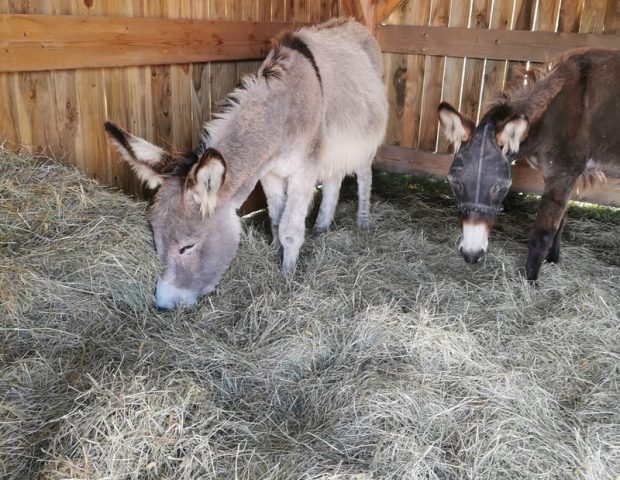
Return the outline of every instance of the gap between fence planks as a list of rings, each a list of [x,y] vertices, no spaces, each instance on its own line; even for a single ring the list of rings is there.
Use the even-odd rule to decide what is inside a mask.
[[[223,60],[263,59],[271,48],[271,39],[283,30],[292,28],[293,24],[281,22],[212,21],[160,18],[139,18],[103,16],[37,15],[6,14],[0,17],[0,72],[17,72],[82,68],[175,64]]]
[[[548,62],[558,55],[570,49],[585,47],[620,50],[620,36],[616,35],[540,32],[525,31],[472,29],[452,27],[440,27],[401,25],[378,25],[376,32],[379,43],[383,52],[407,54],[420,54],[500,60],[509,60],[543,62]]]
[[[452,155],[425,152],[414,149],[392,145],[382,145],[379,150],[372,166],[380,170],[403,174],[410,174],[420,176],[431,176],[443,179],[446,177],[452,161]],[[594,189],[578,193],[574,191],[571,197],[572,199],[600,204],[620,206],[620,178],[608,178],[606,182],[598,185]],[[512,169],[512,185],[511,190],[528,193],[541,194],[544,186],[542,174],[537,170],[531,167],[525,161],[519,161]]]

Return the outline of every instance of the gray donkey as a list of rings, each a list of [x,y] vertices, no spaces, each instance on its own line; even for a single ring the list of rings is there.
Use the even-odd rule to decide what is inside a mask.
[[[202,144],[194,151],[179,155],[172,155],[108,122],[104,125],[110,139],[137,175],[152,189],[159,187],[149,214],[159,260],[164,269],[157,282],[155,297],[157,305],[164,309],[195,303],[198,297],[212,292],[235,255],[240,237],[240,221],[236,212],[260,179],[266,194],[274,241],[283,254],[282,272],[293,274],[304,237],[305,221],[316,184],[322,182],[322,201],[314,229],[318,232],[327,232],[332,222],[341,184],[345,174],[357,174],[359,203],[356,222],[360,228],[368,227],[371,180],[371,163],[385,133],[388,108],[385,89],[382,82],[382,60],[379,46],[366,28],[352,20],[334,20],[329,22],[282,35],[254,77],[245,80],[228,96],[226,109],[206,125]]]

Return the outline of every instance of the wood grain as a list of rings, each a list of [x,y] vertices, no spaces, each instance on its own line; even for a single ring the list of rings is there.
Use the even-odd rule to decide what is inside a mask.
[[[270,49],[270,39],[287,26],[283,23],[265,22],[238,22],[202,21],[185,19],[39,15],[6,15],[0,15],[0,31],[4,32],[0,40],[0,71],[28,71],[147,65],[161,65],[218,60],[262,59]]]
[[[419,133],[423,88],[423,80],[425,72],[425,55],[408,55],[406,62],[405,83],[405,94],[403,112],[401,126],[400,145],[410,147],[417,147],[419,140]],[[405,7],[404,16],[404,20],[407,24],[419,26],[424,26],[428,24],[431,0],[418,0],[413,2],[409,2]],[[399,53],[415,53],[413,52],[396,52]]]
[[[508,65],[506,60],[486,60],[484,67],[482,82],[482,90],[480,100],[481,113],[485,113],[495,96],[504,88]],[[490,28],[504,30],[513,28],[513,0],[495,0],[491,14]]]
[[[406,55],[383,53],[384,73],[384,81],[387,92],[389,111],[388,122],[386,131],[385,142],[389,144],[400,144],[401,134],[401,125],[404,108],[406,77],[406,62],[407,58]],[[404,11],[402,5],[384,20],[390,24],[399,24],[403,21]]]
[[[457,109],[461,109],[461,92],[463,76],[463,70],[465,63],[465,59],[460,57],[447,57],[445,61],[443,81],[442,82],[442,101],[446,101]],[[469,2],[464,1],[462,2],[452,2],[450,6],[449,23],[449,27],[467,27],[469,18]],[[437,151],[442,152],[448,151],[449,143],[441,132],[438,136]],[[437,117],[434,120],[436,126],[437,124]]]
[[[576,48],[602,48],[620,50],[620,37],[615,35],[603,35],[543,32],[532,32],[501,30],[475,30],[463,28],[415,26],[403,25],[379,25],[377,29],[379,42],[384,52],[411,54],[450,55],[484,59],[547,62],[565,51]]]
[[[466,56],[464,68],[460,111],[468,117],[476,121],[480,111],[480,97],[484,66],[484,59],[476,58],[472,55],[463,55]],[[486,0],[472,0],[471,13],[468,22],[469,29],[474,29],[475,33],[481,30],[488,29],[489,25],[492,1]],[[462,56],[458,53],[453,52],[449,53],[454,56]]]
[[[428,55],[425,60],[422,101],[421,106],[419,133],[419,140],[418,145],[420,149],[432,151],[436,148],[437,133],[438,129],[437,112],[437,105],[441,102],[441,97],[444,73],[445,57],[435,56]],[[448,26],[451,0],[434,0],[431,5],[430,18],[430,26]]]

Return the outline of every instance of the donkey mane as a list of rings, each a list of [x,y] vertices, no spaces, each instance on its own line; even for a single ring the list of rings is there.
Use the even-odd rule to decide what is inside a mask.
[[[526,69],[522,67],[516,67],[517,78],[514,83],[498,96],[492,103],[489,112],[496,119],[496,114],[508,107],[512,116],[523,115],[527,117],[531,124],[536,123],[544,113],[549,105],[562,89],[567,81],[573,81],[584,82],[591,67],[587,54],[592,50],[585,48],[567,52],[558,56],[552,63],[531,69]],[[499,121],[508,120],[500,116]]]
[[[229,93],[218,105],[218,109],[214,114],[212,119],[204,124],[202,132],[200,145],[196,148],[195,152],[199,158],[209,146],[214,136],[216,136],[234,113],[238,110],[243,103],[245,99],[260,83],[260,79],[257,75],[253,74],[244,76],[239,82],[232,92]]]
[[[322,88],[322,81],[320,72],[312,52],[304,41],[298,36],[296,31],[285,33],[274,40],[274,48],[272,58],[264,66],[259,75],[263,76],[267,81],[271,78],[281,79],[287,68],[289,62],[291,50],[297,52],[306,58],[311,64]]]
[[[515,67],[517,77],[512,85],[496,97],[492,104],[489,112],[510,112],[511,116],[525,115],[532,124],[539,120],[549,105],[558,94],[571,74],[581,75],[580,67],[575,63],[570,64],[561,62],[573,55],[559,57],[552,63],[531,69],[527,69],[523,67]],[[500,121],[509,119],[499,117]]]
[[[254,91],[264,85],[269,85],[270,80],[283,80],[284,76],[290,67],[291,55],[295,52],[305,57],[313,67],[319,82],[322,87],[321,76],[317,65],[312,53],[304,41],[297,36],[297,31],[289,31],[273,40],[275,46],[264,63],[256,74],[247,75],[242,78],[233,91],[229,93],[218,106],[218,110],[210,121],[205,123],[201,134],[201,141],[197,148],[191,153],[198,160],[209,146],[213,138],[219,134],[236,111],[241,108],[245,100]],[[335,21],[328,27],[342,25],[343,21]]]

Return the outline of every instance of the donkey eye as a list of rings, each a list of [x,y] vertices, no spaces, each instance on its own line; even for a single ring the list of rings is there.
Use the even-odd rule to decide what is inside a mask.
[[[194,247],[194,244],[191,244],[184,246],[179,250],[179,254],[183,254],[188,250]]]

